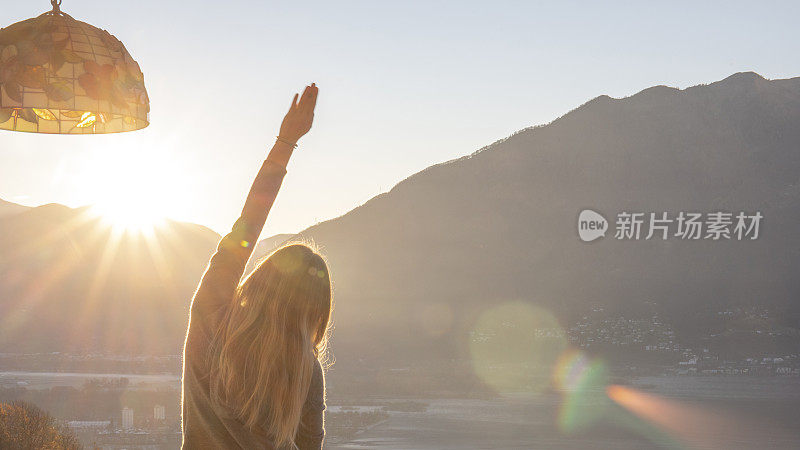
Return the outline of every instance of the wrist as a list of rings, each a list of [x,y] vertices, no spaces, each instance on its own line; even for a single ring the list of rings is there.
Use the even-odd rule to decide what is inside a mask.
[[[293,149],[297,147],[297,139],[294,139],[288,138],[279,134],[276,138],[276,145],[279,144],[283,144],[289,146]]]
[[[294,149],[294,145],[290,145],[289,143],[277,140],[269,153],[267,159],[285,168],[288,164]]]

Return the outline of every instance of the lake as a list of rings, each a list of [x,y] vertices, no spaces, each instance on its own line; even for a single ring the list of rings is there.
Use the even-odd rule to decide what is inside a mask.
[[[582,393],[585,399],[576,403],[565,393],[551,392],[534,397],[510,396],[494,400],[452,399],[430,400],[418,399],[429,404],[427,412],[390,412],[388,419],[359,434],[348,442],[327,446],[339,449],[446,449],[469,448],[619,449],[678,448],[726,449],[730,448],[797,449],[800,445],[800,378],[776,377],[693,377],[663,376],[638,378],[630,384],[634,398],[625,401],[636,413],[609,400],[602,388]],[[578,405],[569,413],[566,404]],[[584,420],[580,428],[573,425]]]
[[[411,400],[429,405],[424,412],[388,411],[388,418],[362,431],[344,443],[331,436],[325,448],[335,449],[457,449],[467,448],[490,449],[498,448],[589,449],[642,449],[675,448],[720,449],[800,449],[800,377],[657,376],[636,378],[620,388],[613,402],[604,386],[590,386],[574,391],[547,392],[536,395],[508,395],[494,399],[421,399],[371,398],[369,404],[348,406],[346,410],[362,412],[376,411],[376,404],[402,403]],[[78,387],[91,378],[129,378],[132,389],[159,386],[180,387],[177,375],[157,375],[0,371],[0,385],[13,386],[19,382],[31,389],[70,385]],[[330,404],[329,413],[343,412],[341,405]]]

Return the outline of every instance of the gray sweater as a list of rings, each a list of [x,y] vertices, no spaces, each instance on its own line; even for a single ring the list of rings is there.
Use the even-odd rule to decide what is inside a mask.
[[[210,393],[210,368],[208,363],[209,345],[232,299],[286,172],[284,168],[267,160],[262,166],[252,186],[241,215],[234,225],[231,232],[222,239],[210,261],[192,300],[188,329],[184,348],[182,390],[182,415],[183,449],[271,449],[275,448],[267,437],[250,431],[225,409],[212,403]],[[304,406],[296,443],[300,449],[321,449],[324,437],[324,426],[325,393],[323,372],[321,366],[316,364],[307,399]]]

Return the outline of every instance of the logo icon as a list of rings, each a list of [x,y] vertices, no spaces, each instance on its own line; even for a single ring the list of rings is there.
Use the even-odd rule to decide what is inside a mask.
[[[600,214],[590,209],[586,209],[581,211],[578,218],[578,233],[581,240],[585,242],[590,242],[605,236],[606,232],[608,229],[608,221]]]

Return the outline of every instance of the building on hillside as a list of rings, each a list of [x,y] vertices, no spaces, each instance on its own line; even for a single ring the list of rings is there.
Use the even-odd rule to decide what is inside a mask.
[[[156,421],[164,421],[165,419],[165,407],[162,405],[155,405],[154,408],[154,416],[153,416]]]
[[[134,419],[134,410],[125,406],[122,411],[122,428],[126,430],[133,429]]]
[[[66,424],[70,429],[76,430],[99,429],[103,429],[108,428],[111,424],[111,420],[101,421],[82,421],[75,420],[71,421],[67,421]]]

